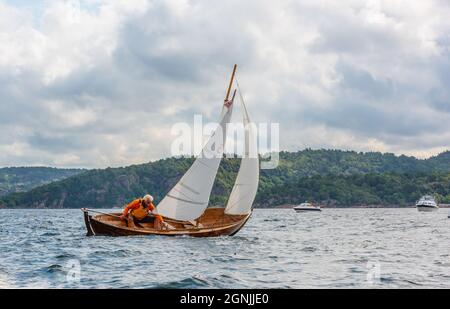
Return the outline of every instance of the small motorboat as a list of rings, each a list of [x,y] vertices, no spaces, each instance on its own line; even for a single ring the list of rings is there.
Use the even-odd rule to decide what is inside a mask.
[[[293,207],[293,209],[297,212],[315,211],[319,211],[320,213],[321,209],[320,206],[316,206],[308,202],[305,202]]]
[[[429,212],[431,211],[435,211],[439,209],[439,207],[436,201],[433,196],[429,195],[426,195],[422,197],[416,203],[416,207],[418,211],[425,211]]]

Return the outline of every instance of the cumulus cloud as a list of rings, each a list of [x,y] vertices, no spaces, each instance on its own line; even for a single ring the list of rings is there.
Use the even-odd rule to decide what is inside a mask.
[[[12,1],[0,0],[0,166],[23,165],[39,165],[93,167],[117,166],[145,162],[170,155],[171,126],[178,121],[193,121],[193,114],[203,114],[207,121],[216,121],[232,64],[239,63],[238,75],[252,118],[258,122],[271,121],[280,123],[280,143],[282,149],[297,150],[305,147],[352,149],[364,151],[386,151],[426,157],[450,148],[450,48],[450,5],[445,1],[339,1],[274,1],[258,0],[217,2],[202,0],[148,0]]]

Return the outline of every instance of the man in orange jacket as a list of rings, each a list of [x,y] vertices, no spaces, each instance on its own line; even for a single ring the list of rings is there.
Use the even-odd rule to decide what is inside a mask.
[[[148,194],[141,199],[136,199],[127,205],[123,211],[122,215],[122,219],[126,220],[128,227],[136,228],[135,222],[143,221],[149,214],[151,211],[155,217],[154,224],[155,229],[160,229],[165,226],[165,222],[161,216],[155,213],[156,208],[153,204],[153,197]]]

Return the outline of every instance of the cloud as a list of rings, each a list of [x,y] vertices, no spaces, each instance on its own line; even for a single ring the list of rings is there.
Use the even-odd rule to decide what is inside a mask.
[[[192,122],[194,113],[204,115],[206,121],[216,121],[232,64],[239,63],[238,75],[252,119],[259,122],[271,121],[280,123],[280,141],[282,149],[297,150],[305,147],[387,151],[427,157],[450,147],[450,94],[448,87],[450,80],[450,39],[449,4],[444,1],[424,1],[415,3],[396,1],[302,1],[230,0],[225,3],[201,0],[170,1],[118,0],[47,1],[26,5],[22,2],[0,0],[0,166],[21,165],[38,165],[96,167],[128,165],[170,156],[171,126],[178,121]]]

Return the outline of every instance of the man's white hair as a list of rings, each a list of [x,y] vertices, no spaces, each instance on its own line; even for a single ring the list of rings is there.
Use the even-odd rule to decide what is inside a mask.
[[[153,196],[152,196],[148,194],[144,196],[143,199],[144,201],[148,203],[152,203],[154,199]]]

